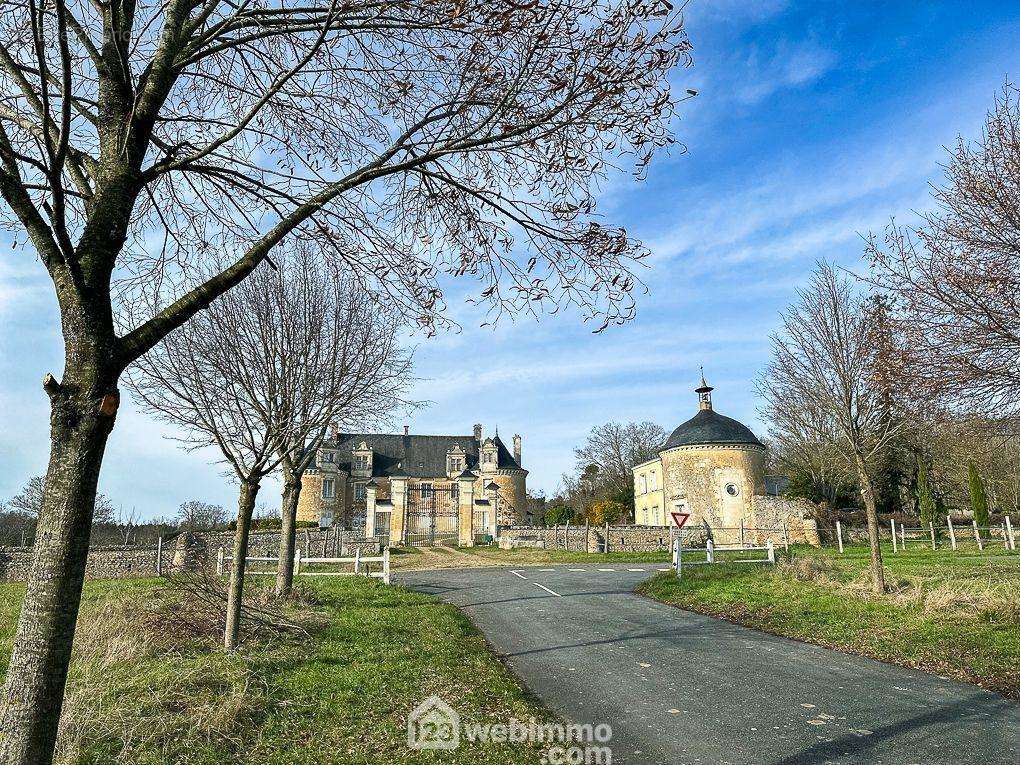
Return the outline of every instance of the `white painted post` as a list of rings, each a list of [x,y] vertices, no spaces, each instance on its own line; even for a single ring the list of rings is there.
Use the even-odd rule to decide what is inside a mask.
[[[904,524],[901,524],[900,527],[901,538],[901,542],[900,547],[901,551],[904,551],[906,545],[905,528],[906,528]]]
[[[682,536],[678,536],[677,541],[677,578],[680,579],[682,570],[682,553],[683,547]]]
[[[712,539],[708,539],[706,543],[707,562],[711,564],[715,563],[714,556],[714,544]]]
[[[957,551],[957,542],[954,527],[952,521],[951,515],[947,515],[947,522],[950,538],[952,551]]]
[[[789,552],[789,547],[790,541],[788,523],[784,520],[783,528],[784,548],[787,553]]]
[[[890,518],[891,529],[892,533],[892,537],[893,553],[897,553],[897,541],[895,520]]]
[[[162,548],[163,538],[161,534],[157,539],[156,562],[156,572],[157,576],[162,576]]]
[[[565,525],[564,538],[564,551],[569,551],[569,529],[570,525],[568,520]]]
[[[983,542],[980,533],[980,531],[977,525],[976,519],[972,519],[972,525],[976,540],[979,551],[983,551]]]
[[[383,552],[383,582],[386,586],[390,584],[390,552],[389,547],[386,547]]]
[[[768,557],[768,561],[773,564],[775,564],[775,552],[773,543],[770,539],[767,543]]]
[[[360,573],[361,562],[360,559],[360,547],[355,550],[354,572],[356,575]]]
[[[1016,544],[1010,516],[1006,514],[1005,518],[1005,522],[1007,531],[1008,542],[1011,550],[1016,551]]]
[[[838,550],[841,555],[844,551],[842,536],[842,528],[840,520],[836,520],[836,525]]]
[[[936,550],[936,537],[933,522],[929,522],[932,550]]]
[[[217,563],[217,576],[223,576],[224,558],[224,549],[221,545],[218,550]]]

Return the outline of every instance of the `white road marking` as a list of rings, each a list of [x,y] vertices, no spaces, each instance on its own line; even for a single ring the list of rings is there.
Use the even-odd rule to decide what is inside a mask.
[[[538,587],[544,590],[554,596],[558,597],[562,597],[560,594],[537,582],[532,582],[533,585]]]
[[[646,569],[636,568],[628,568],[627,570],[630,572],[642,572]]]
[[[570,568],[572,569],[568,569],[568,571],[573,572],[585,572],[586,570],[587,569],[579,568]]]
[[[670,568],[659,568],[658,571],[663,572],[667,572],[673,570]]]
[[[528,579],[523,575],[517,571],[512,570],[509,572],[516,576],[523,580],[524,580]]]
[[[651,667],[651,664],[642,662],[639,662],[638,665],[644,668],[647,668]]]
[[[615,572],[615,569],[603,568],[599,568],[598,571],[603,572]]]

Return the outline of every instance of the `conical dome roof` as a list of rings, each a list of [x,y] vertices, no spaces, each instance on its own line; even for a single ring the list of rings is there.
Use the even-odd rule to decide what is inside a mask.
[[[719,414],[711,409],[702,409],[694,417],[680,425],[674,430],[661,450],[663,451],[682,446],[705,445],[749,445],[764,448],[763,444],[757,439],[749,428],[736,420]]]

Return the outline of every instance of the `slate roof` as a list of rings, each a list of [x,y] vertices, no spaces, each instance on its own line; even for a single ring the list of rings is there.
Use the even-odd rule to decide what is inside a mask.
[[[465,452],[467,469],[477,469],[479,462],[479,446],[473,435],[456,436],[438,435],[366,434],[341,434],[334,440],[327,440],[321,448],[337,450],[336,463],[338,468],[350,472],[354,449],[364,441],[373,452],[373,477],[406,476],[416,478],[446,476],[446,457],[449,449],[458,446]],[[522,469],[497,435],[493,440],[497,448],[497,464],[500,469]]]
[[[721,415],[711,409],[702,409],[693,418],[680,425],[674,430],[661,450],[662,451],[681,446],[718,444],[725,445],[754,445],[764,448],[749,428],[734,419]]]

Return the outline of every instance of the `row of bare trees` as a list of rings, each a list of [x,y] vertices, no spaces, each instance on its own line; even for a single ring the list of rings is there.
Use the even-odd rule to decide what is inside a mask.
[[[885,460],[899,452],[940,467],[942,474],[960,476],[980,453],[995,452],[1001,465],[1020,452],[1020,242],[1020,91],[1008,84],[997,98],[977,141],[960,140],[948,158],[943,181],[933,188],[934,205],[912,228],[891,224],[881,236],[870,237],[866,252],[870,269],[864,277],[854,277],[822,262],[792,307],[783,314],[781,330],[774,336],[772,358],[759,381],[774,447],[787,463],[834,487],[847,479],[858,489],[867,517],[872,553],[872,583],[876,592],[884,591],[876,507],[876,476]],[[946,466],[950,458],[963,464]]]
[[[281,545],[276,592],[282,596],[289,594],[292,582],[297,510],[303,476],[330,427],[358,424],[362,428],[383,422],[406,403],[403,396],[411,381],[411,357],[400,345],[400,317],[366,293],[345,269],[327,262],[306,247],[277,254],[273,269],[261,269],[173,334],[136,364],[127,377],[132,390],[159,418],[183,430],[188,448],[216,447],[240,489],[227,602],[225,647],[232,650],[238,643],[245,567],[251,523],[262,479],[281,469],[284,481]]]
[[[14,642],[0,713],[0,759],[6,763],[48,763],[52,757],[79,604],[98,477],[119,404],[118,384],[126,369],[264,265],[278,245],[304,243],[350,269],[355,279],[426,331],[445,325],[443,276],[469,276],[481,282],[477,298],[494,314],[555,312],[570,303],[599,329],[633,316],[634,266],[645,250],[621,229],[600,223],[593,214],[600,180],[622,166],[641,172],[655,152],[673,142],[669,127],[677,101],[666,75],[690,55],[681,10],[662,0],[283,0],[269,4],[247,0],[12,0],[0,8],[0,214],[23,246],[39,259],[54,284],[65,350],[63,373],[43,378],[51,406],[51,444],[35,558]],[[285,446],[281,436],[264,431],[221,449],[248,493]],[[192,421],[217,395],[214,386],[202,391],[180,390]],[[186,330],[168,355],[187,365],[203,342]],[[236,380],[223,382],[221,405],[232,395],[259,399]],[[171,417],[182,406],[176,395],[153,398]]]

